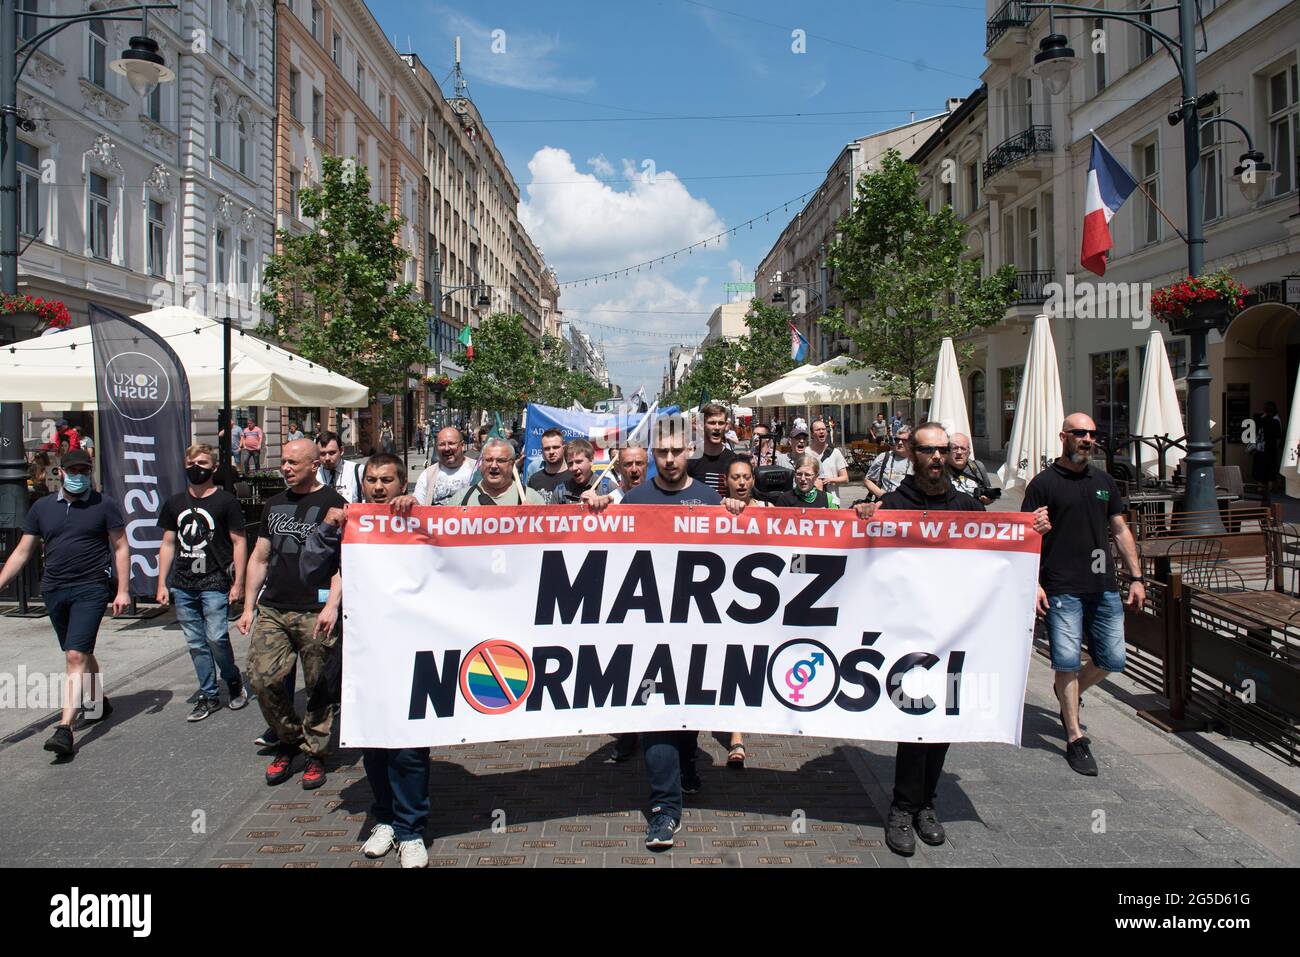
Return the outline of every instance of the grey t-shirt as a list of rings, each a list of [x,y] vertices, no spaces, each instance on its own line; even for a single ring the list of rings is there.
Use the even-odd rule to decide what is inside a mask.
[[[703,482],[693,479],[682,489],[675,491],[665,491],[653,479],[643,483],[624,494],[622,504],[634,505],[645,504],[698,505],[722,505],[722,499],[713,489]]]

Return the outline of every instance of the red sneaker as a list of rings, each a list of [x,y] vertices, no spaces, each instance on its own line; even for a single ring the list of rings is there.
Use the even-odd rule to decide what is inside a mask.
[[[302,788],[306,790],[316,789],[323,785],[327,779],[323,763],[317,758],[309,757],[301,780]]]
[[[268,785],[276,785],[284,781],[291,776],[293,764],[296,752],[290,751],[280,751],[266,768],[265,777]]]

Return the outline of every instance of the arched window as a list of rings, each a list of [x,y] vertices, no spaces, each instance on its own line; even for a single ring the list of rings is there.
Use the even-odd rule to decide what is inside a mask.
[[[237,166],[241,174],[248,175],[251,168],[250,145],[248,135],[248,122],[245,114],[240,113],[237,118]]]
[[[97,86],[106,90],[107,44],[106,28],[103,20],[89,20],[88,43],[88,59],[87,63],[88,79]]]
[[[223,136],[224,114],[224,104],[218,96],[213,101],[212,111],[213,119],[212,144],[211,155],[219,159],[223,158],[224,151]]]

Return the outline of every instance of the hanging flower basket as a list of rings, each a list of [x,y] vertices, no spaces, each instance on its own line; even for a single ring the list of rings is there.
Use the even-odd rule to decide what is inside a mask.
[[[0,317],[17,342],[36,337],[48,329],[67,329],[71,324],[70,314],[63,302],[27,294],[0,294]]]
[[[1244,305],[1247,289],[1224,271],[1197,277],[1188,277],[1155,292],[1151,300],[1151,311],[1154,316],[1168,324],[1173,333],[1182,334],[1218,329],[1223,330]]]

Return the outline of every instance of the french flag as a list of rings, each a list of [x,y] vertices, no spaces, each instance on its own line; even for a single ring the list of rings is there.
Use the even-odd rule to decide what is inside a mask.
[[[808,341],[796,327],[792,322],[788,321],[788,325],[791,333],[791,359],[797,362],[803,361],[808,356]]]
[[[1137,186],[1137,182],[1094,134],[1086,190],[1086,203],[1082,237],[1081,265],[1099,276],[1104,276],[1106,264],[1106,253],[1113,245],[1108,223]]]

